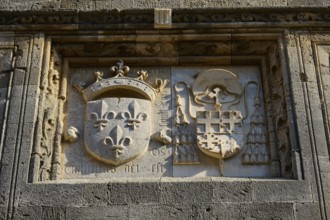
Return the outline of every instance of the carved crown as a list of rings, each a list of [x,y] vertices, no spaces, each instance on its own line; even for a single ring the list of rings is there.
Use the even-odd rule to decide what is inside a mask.
[[[94,73],[95,78],[95,82],[86,88],[82,85],[74,85],[82,94],[86,102],[96,99],[99,97],[107,96],[112,97],[119,93],[124,94],[130,96],[134,94],[140,97],[151,101],[155,99],[156,93],[161,91],[166,85],[167,82],[157,78],[155,84],[155,88],[148,84],[146,81],[148,74],[146,71],[142,70],[137,72],[138,77],[135,78],[127,77],[127,75],[131,69],[123,64],[125,63],[121,60],[117,62],[116,66],[112,66],[110,69],[112,73],[116,73],[114,77],[103,79],[103,73],[98,71]]]

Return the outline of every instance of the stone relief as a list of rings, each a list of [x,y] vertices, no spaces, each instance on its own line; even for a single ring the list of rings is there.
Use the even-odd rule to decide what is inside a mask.
[[[250,117],[249,110],[252,106],[247,101],[245,92],[248,86],[253,83],[259,85],[254,81],[247,81],[243,86],[237,75],[229,71],[221,69],[209,69],[198,73],[191,85],[183,81],[177,82],[174,85],[176,107],[174,119],[174,125],[176,126],[175,135],[175,139],[179,139],[177,135],[194,127],[196,131],[195,135],[196,141],[188,142],[193,147],[189,148],[185,147],[185,151],[180,150],[180,141],[175,141],[175,146],[174,163],[178,165],[193,164],[192,161],[188,161],[184,158],[194,158],[196,165],[200,163],[197,152],[199,150],[208,156],[219,160],[219,174],[224,176],[223,165],[223,160],[233,157],[239,153],[244,147],[246,152],[246,143],[250,144],[250,139],[246,139],[246,129],[255,129],[254,118],[258,116],[258,120],[262,120],[261,115],[260,103],[255,103],[255,110]],[[265,164],[269,163],[268,150],[265,148],[265,156],[264,160]],[[243,164],[257,164],[256,161],[250,160],[249,163],[245,163],[243,153]],[[260,133],[266,133],[265,127],[259,126]],[[255,96],[259,96],[259,86],[256,87]],[[263,147],[266,147],[266,138],[264,137]],[[184,132],[189,134],[189,139],[192,140],[191,132]],[[250,122],[245,122],[248,117]],[[249,132],[248,137],[252,136]],[[187,156],[191,154],[195,156]]]
[[[39,146],[36,150],[35,154],[38,155],[39,173],[38,177],[37,177],[39,181],[44,181],[53,179],[52,175],[56,176],[54,170],[55,166],[53,166],[54,162],[57,161],[55,154],[54,148],[60,148],[60,141],[54,141],[54,137],[58,131],[59,127],[58,124],[59,118],[59,107],[58,103],[59,89],[60,79],[59,72],[60,72],[58,68],[61,66],[60,62],[61,62],[56,53],[52,50],[50,57],[50,64],[49,71],[46,71],[42,78],[42,84],[41,89],[44,91],[40,101],[44,107],[43,111],[39,113],[38,123],[41,123],[40,130],[39,132],[41,133],[40,138],[36,144]]]
[[[41,100],[44,104],[40,130],[38,154],[40,157],[38,181],[43,181],[61,178],[67,179],[116,176],[237,176],[272,176],[275,165],[281,167],[282,176],[290,177],[284,173],[291,165],[289,149],[290,145],[289,132],[285,115],[285,105],[283,88],[273,87],[262,81],[260,70],[255,66],[218,68],[213,66],[207,67],[166,67],[144,68],[137,67],[132,70],[121,61],[108,70],[88,71],[88,67],[81,73],[73,73],[61,65],[56,53],[52,50],[48,75],[42,77],[42,87],[45,91]],[[280,62],[276,59],[269,63],[281,83],[282,79],[276,66]],[[271,105],[280,105],[279,111],[273,111],[274,108],[264,104],[265,100],[273,100]],[[272,128],[276,130],[275,137],[280,147],[274,145]],[[63,77],[68,88],[59,85]],[[274,126],[267,120],[271,115],[274,119]],[[274,153],[274,146],[278,149],[278,154]]]
[[[285,92],[283,83],[284,83],[283,75],[281,74],[280,65],[280,59],[278,56],[278,47],[270,47],[270,56],[273,59],[270,59],[270,68],[272,72],[272,82],[269,86],[270,91],[271,95],[271,107],[269,115],[272,115],[275,129],[275,137],[271,137],[277,141],[277,146],[273,146],[273,148],[277,148],[275,153],[273,155],[273,162],[272,167],[276,176],[280,176],[288,178],[293,178],[292,159],[292,149],[290,137],[289,132],[289,122],[288,118]]]
[[[156,83],[157,87],[155,89],[146,82],[149,74],[145,71],[137,71],[138,78],[126,77],[130,69],[121,61],[110,69],[116,76],[103,79],[103,73],[99,72],[94,73],[95,82],[86,88],[81,88],[82,82],[75,86],[82,95],[86,103],[86,112],[84,134],[85,148],[89,155],[98,160],[111,165],[118,166],[134,159],[144,154],[148,148],[151,135],[151,123],[152,119],[151,115],[152,107],[152,103],[159,92],[166,82],[158,78]]]
[[[254,99],[254,110],[251,116],[250,129],[247,135],[247,140],[245,144],[245,151],[243,154],[243,164],[260,164],[269,163],[270,160],[269,155],[269,150],[267,146],[266,130],[265,121],[263,113],[261,109],[259,93],[259,87],[257,93]]]
[[[167,73],[162,73],[162,67],[155,75],[148,74],[152,69],[141,70],[137,68],[132,71],[120,61],[108,71],[94,71],[94,74],[87,71],[85,75],[75,75],[71,82],[72,87],[69,91],[69,98],[75,97],[76,106],[69,103],[69,110],[63,135],[64,145],[64,159],[62,169],[65,178],[79,178],[80,173],[84,175],[105,176],[204,176],[205,171],[211,176],[265,176],[270,175],[270,161],[268,145],[267,128],[265,127],[263,97],[260,78],[257,67],[235,68],[239,74],[223,69],[211,67],[195,68],[174,67],[163,69]],[[79,105],[85,115],[83,119],[76,118],[78,111],[71,111]],[[170,76],[172,93],[166,85],[169,78],[161,79],[165,76]],[[148,82],[150,76],[155,82],[153,88]],[[86,159],[82,160],[77,158],[82,157],[86,153]],[[131,76],[135,72],[137,77]]]

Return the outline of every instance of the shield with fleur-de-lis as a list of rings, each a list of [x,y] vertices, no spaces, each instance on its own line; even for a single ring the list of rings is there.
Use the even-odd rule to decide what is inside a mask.
[[[88,153],[95,158],[106,163],[117,166],[134,159],[146,151],[150,140],[151,128],[150,124],[151,120],[151,104],[150,100],[134,98],[128,98],[124,97],[120,98],[113,98],[111,97],[87,102],[85,129],[85,146]]]

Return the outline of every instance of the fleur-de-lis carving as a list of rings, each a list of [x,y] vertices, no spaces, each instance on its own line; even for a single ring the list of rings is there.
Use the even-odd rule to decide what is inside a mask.
[[[116,66],[112,66],[110,70],[116,74],[116,77],[125,77],[128,73],[130,69],[128,66],[125,66],[123,61],[121,60],[116,63]]]
[[[139,80],[146,81],[147,77],[148,79],[148,75],[147,71],[143,70],[137,72],[138,78]]]
[[[104,127],[105,128],[108,124],[110,118],[111,119],[115,118],[116,114],[115,112],[111,111],[110,112],[106,112],[101,118],[96,112],[92,112],[90,115],[91,118],[94,118],[95,121],[94,126],[95,127],[99,129],[99,131],[102,131]]]
[[[104,145],[109,147],[114,153],[115,158],[118,159],[120,155],[124,153],[124,149],[128,147],[132,142],[132,139],[129,137],[124,137],[123,135],[123,131],[120,126],[116,125],[110,132],[110,136],[106,137],[103,141],[103,143]]]
[[[126,119],[127,125],[128,127],[132,127],[133,130],[138,127],[139,127],[141,122],[146,120],[148,116],[146,113],[142,112],[140,112],[140,106],[137,101],[134,100],[129,104],[128,109],[130,111],[121,112],[120,114],[123,119]]]
[[[161,92],[164,90],[168,82],[165,78],[165,80],[159,79],[161,78],[156,78],[155,83],[155,87],[156,91]]]
[[[102,79],[103,75],[103,72],[98,71],[97,70],[94,74],[96,81],[97,82],[101,81],[103,78]]]

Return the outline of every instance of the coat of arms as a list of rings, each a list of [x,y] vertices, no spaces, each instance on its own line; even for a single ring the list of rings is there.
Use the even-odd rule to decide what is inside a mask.
[[[75,86],[78,88],[86,102],[86,109],[84,137],[85,147],[89,155],[98,160],[112,165],[117,166],[132,160],[141,155],[147,150],[149,144],[151,133],[151,123],[152,119],[151,110],[151,105],[156,95],[164,85],[164,82],[158,78],[156,82],[158,88],[154,88],[144,81],[149,77],[146,71],[139,71],[137,78],[126,77],[129,71],[129,67],[124,65],[121,60],[118,64],[110,69],[115,73],[114,77],[103,79],[103,75],[100,71],[95,73],[96,81],[85,89],[82,85]]]
[[[219,160],[220,175],[223,175],[223,166],[224,160],[235,156],[243,150],[243,163],[262,164],[268,161],[267,156],[265,135],[263,135],[264,129],[264,124],[262,115],[260,111],[259,94],[259,87],[257,82],[253,81],[245,81],[245,78],[241,79],[235,74],[229,71],[221,69],[208,69],[194,76],[194,82],[176,80],[173,85],[174,85],[176,108],[174,120],[175,145],[174,162],[176,165],[199,164],[198,151],[200,151],[208,156],[215,158]],[[249,87],[254,87],[255,101],[253,113],[251,117],[249,111],[245,94]],[[247,135],[244,121],[249,117],[251,125],[250,130]],[[260,153],[259,152],[263,151],[266,157],[251,158]],[[255,123],[254,117],[258,117],[258,123]],[[250,103],[250,112],[252,107]]]

